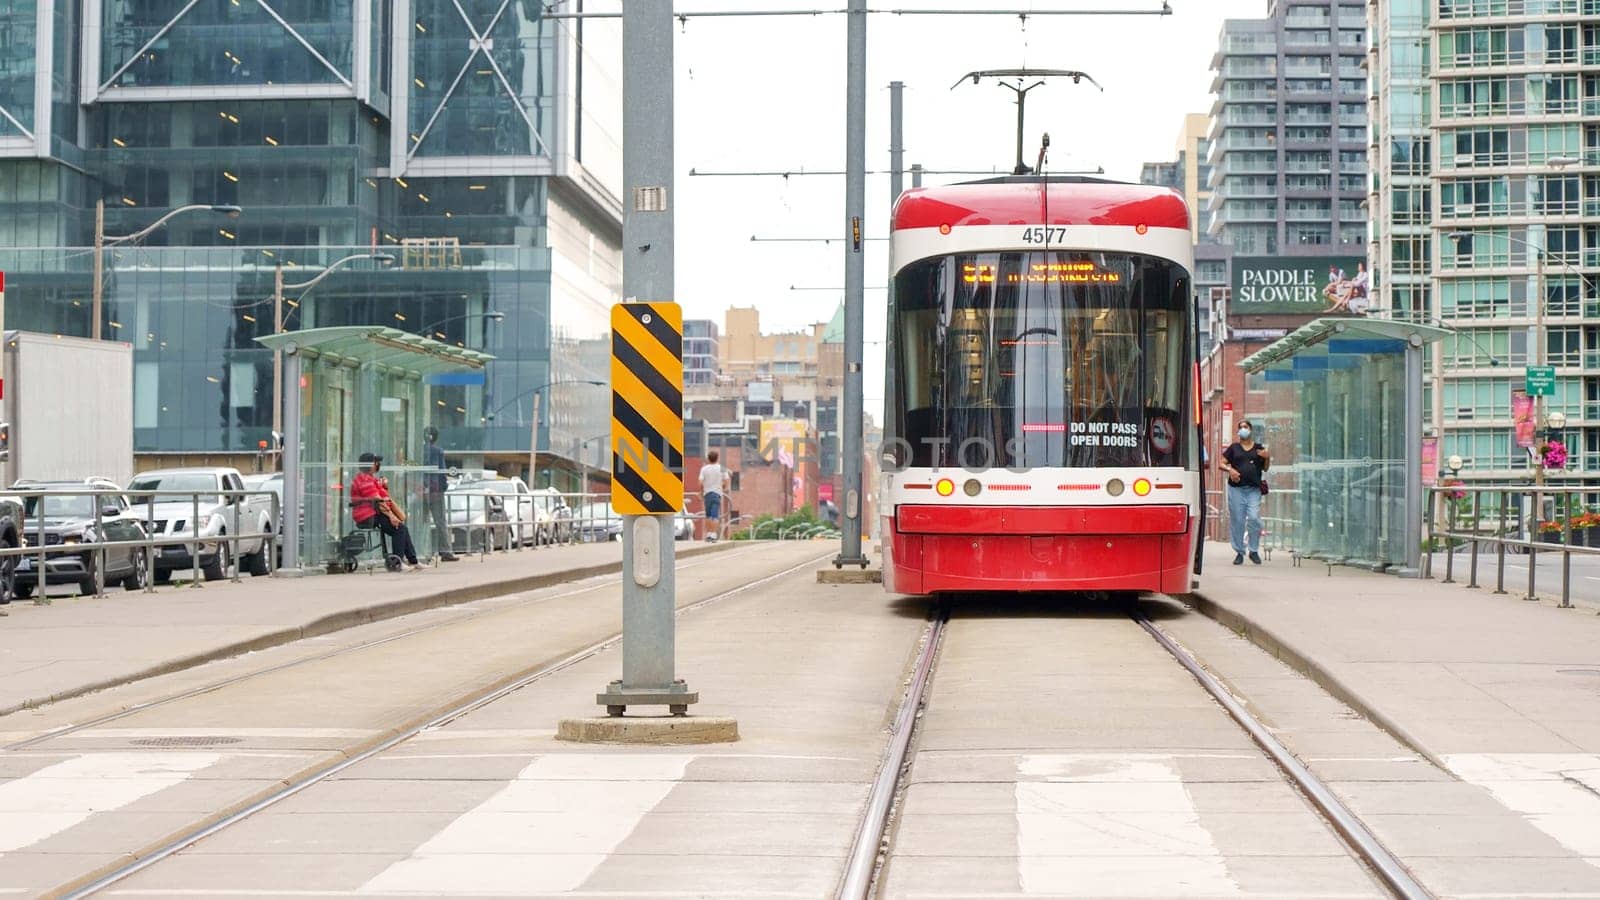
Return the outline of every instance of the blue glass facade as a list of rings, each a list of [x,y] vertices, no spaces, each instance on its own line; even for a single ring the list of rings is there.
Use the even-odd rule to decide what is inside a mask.
[[[92,335],[94,204],[103,200],[106,235],[133,235],[181,206],[237,205],[236,219],[202,209],[183,213],[136,242],[115,242],[105,250],[101,333],[135,347],[135,450],[154,455],[251,453],[272,435],[273,357],[254,341],[274,329],[273,272],[281,265],[288,285],[309,281],[348,255],[389,253],[392,267],[362,259],[345,264],[307,293],[285,291],[283,328],[382,324],[495,355],[482,385],[434,386],[426,416],[464,465],[526,462],[535,392],[541,396],[540,449],[570,459],[609,424],[595,387],[546,383],[607,379],[607,312],[620,290],[620,184],[613,184],[616,122],[597,122],[595,110],[621,110],[617,99],[585,105],[584,71],[592,84],[611,85],[620,69],[620,38],[591,25],[586,40],[537,16],[541,5],[503,0],[250,0],[0,0],[0,211],[0,270],[7,272],[8,328],[81,336]],[[52,143],[44,147],[21,132],[38,121],[39,71],[51,72]],[[55,24],[49,48],[38,46],[41,6]],[[600,166],[591,171],[580,148],[585,126]]]

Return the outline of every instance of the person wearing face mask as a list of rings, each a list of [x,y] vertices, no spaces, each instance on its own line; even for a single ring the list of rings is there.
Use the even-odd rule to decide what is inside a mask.
[[[1239,439],[1224,451],[1219,467],[1229,478],[1228,497],[1231,545],[1236,554],[1233,565],[1242,565],[1247,552],[1252,564],[1261,564],[1259,549],[1263,526],[1260,514],[1263,475],[1271,463],[1267,447],[1256,442],[1252,424],[1246,420],[1241,422],[1237,434]]]

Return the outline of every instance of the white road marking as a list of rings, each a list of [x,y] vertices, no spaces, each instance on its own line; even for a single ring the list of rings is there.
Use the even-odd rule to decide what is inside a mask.
[[[1600,794],[1600,754],[1457,754],[1444,756],[1444,762],[1463,780],[1486,789],[1503,805],[1525,816],[1532,824],[1593,865],[1600,867]]]
[[[502,790],[454,821],[415,850],[408,859],[395,863],[360,887],[360,894],[513,895],[567,892],[577,890],[683,777],[692,756],[570,753],[539,756]]]
[[[84,821],[96,813],[118,809],[165,788],[177,785],[222,757],[214,753],[182,752],[178,753],[109,753],[84,755],[52,765],[0,785],[0,853],[17,850],[37,843]]]
[[[1172,895],[1234,897],[1243,895],[1231,877],[1210,833],[1200,825],[1198,813],[1171,756],[1140,754],[1085,754],[1081,755],[1030,755],[1019,758],[1016,788],[1019,874],[1023,893],[1031,895],[1115,897]]]
[[[333,890],[221,889],[128,889],[107,891],[112,895],[135,896],[160,896],[319,897],[392,896],[405,897],[416,896],[409,892],[374,893]],[[574,898],[662,898],[666,900],[689,900],[693,898],[732,898],[736,900],[756,900],[760,898],[781,898],[799,900],[814,900],[814,893],[757,891],[658,891],[631,890],[627,891],[567,891],[562,896]],[[22,890],[15,890],[8,893],[28,893]],[[1569,895],[1577,898],[1583,895]]]

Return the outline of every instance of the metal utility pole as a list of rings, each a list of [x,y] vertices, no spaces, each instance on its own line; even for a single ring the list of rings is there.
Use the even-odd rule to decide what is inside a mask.
[[[629,0],[623,6],[624,181],[623,292],[625,303],[674,301],[673,129],[673,0]],[[623,678],[610,684],[596,699],[612,716],[620,716],[631,705],[667,705],[672,715],[683,715],[698,698],[675,674],[675,581],[673,513],[623,516]],[[657,330],[664,324],[643,313],[640,322]],[[629,463],[614,451],[613,472]],[[669,423],[649,422],[654,429],[665,430]],[[681,435],[681,397],[677,425]]]
[[[96,202],[94,238],[91,338],[98,341],[102,338],[103,278],[103,252],[105,240],[104,225],[104,200],[100,198]]]
[[[1545,363],[1546,339],[1544,333],[1545,281],[1545,252],[1543,248],[1535,247],[1536,259],[1536,276],[1533,301],[1534,309],[1534,323],[1531,336],[1534,346],[1535,366],[1543,367]],[[1533,478],[1536,488],[1545,483],[1545,469],[1543,455],[1537,452],[1542,434],[1547,428],[1545,394],[1535,394],[1534,422],[1537,430],[1534,441]],[[1539,502],[1541,495],[1535,493],[1535,501]],[[1536,521],[1541,512],[1536,509]],[[1548,236],[1545,241],[1548,245]]]
[[[843,510],[841,552],[834,562],[836,569],[850,564],[865,568],[869,562],[862,552],[862,466],[864,449],[863,386],[864,334],[864,261],[862,235],[865,205],[867,0],[849,0],[847,17],[846,194],[844,398],[842,413]]]

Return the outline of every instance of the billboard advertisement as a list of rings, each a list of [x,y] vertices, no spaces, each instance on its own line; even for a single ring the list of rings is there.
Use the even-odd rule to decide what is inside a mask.
[[[1235,256],[1232,261],[1232,285],[1229,313],[1234,316],[1255,315],[1365,315],[1369,307],[1369,280],[1364,257],[1337,255],[1309,257],[1261,257]]]
[[[764,419],[761,423],[759,435],[760,456],[768,462],[776,461],[787,467],[793,467],[797,458],[807,457],[807,442],[809,434],[809,423],[802,419]]]

